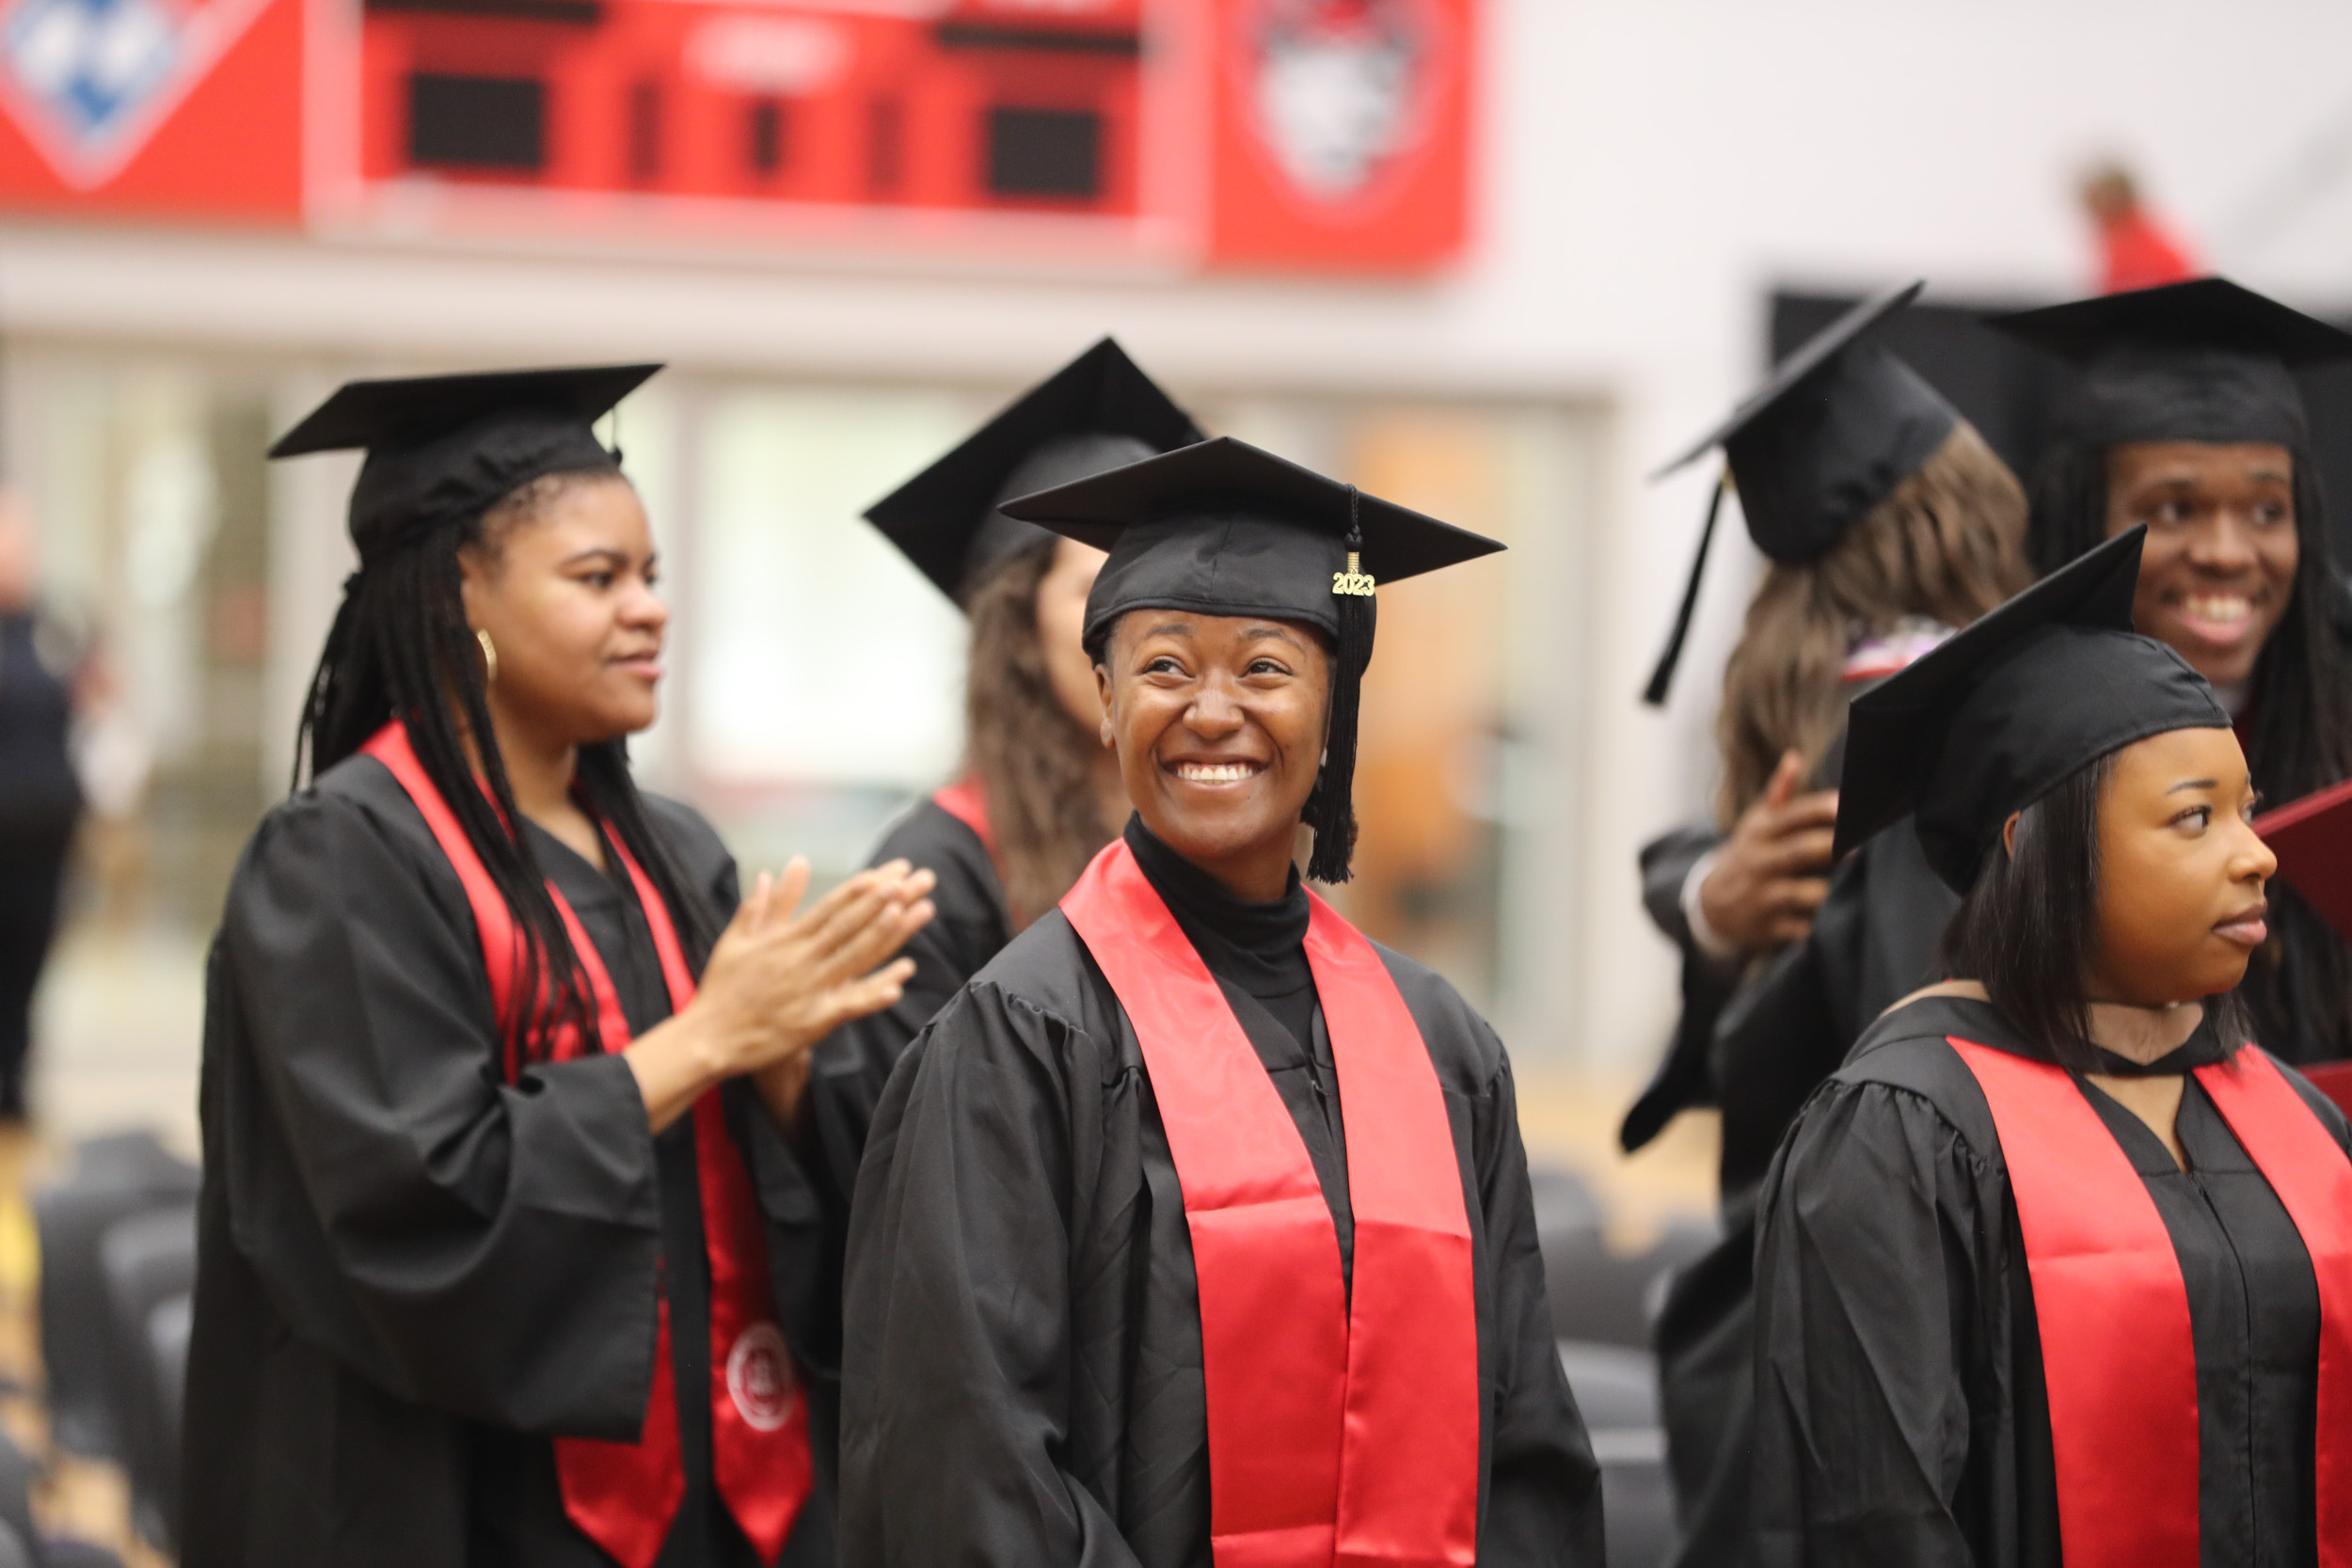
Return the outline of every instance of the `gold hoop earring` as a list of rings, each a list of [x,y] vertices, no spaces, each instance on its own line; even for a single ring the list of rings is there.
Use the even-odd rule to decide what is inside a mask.
[[[474,634],[483,656],[485,669],[485,686],[495,685],[498,673],[498,654],[494,643],[486,629],[476,628]]]

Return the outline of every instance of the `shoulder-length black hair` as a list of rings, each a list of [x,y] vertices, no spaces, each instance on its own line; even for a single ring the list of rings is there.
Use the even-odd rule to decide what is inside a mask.
[[[2352,665],[2343,623],[2346,593],[2333,561],[2318,469],[2307,444],[2288,448],[2299,562],[2286,609],[2257,659],[2240,728],[2253,782],[2267,801],[2282,804],[2352,777]],[[2293,1060],[2323,1060],[2352,1055],[2352,948],[2289,889],[2275,879],[2269,887],[2274,941],[2255,955],[2241,991],[2265,1045]],[[2037,572],[2046,574],[2106,540],[2108,515],[2106,449],[2060,442],[2038,464],[2030,490],[2028,542]]]
[[[527,837],[506,829],[520,817],[489,715],[478,642],[465,623],[459,551],[475,546],[493,550],[564,492],[584,483],[627,483],[616,467],[548,475],[523,485],[481,513],[419,533],[390,546],[350,578],[309,690],[298,730],[294,783],[296,789],[352,754],[396,715],[405,721],[418,760],[453,813],[525,938],[510,1015],[500,1021],[502,1058],[509,1063],[545,1060],[559,1026],[575,1025],[590,1053],[606,1046],[577,958]],[[686,879],[667,844],[656,833],[628,768],[626,739],[580,747],[576,784],[587,805],[645,871],[672,914],[691,967],[698,973],[715,938],[716,919]],[[478,779],[467,760],[466,737],[473,737],[482,770]]]
[[[2112,766],[2112,753],[2079,769],[2021,812],[2010,847],[1994,844],[1943,936],[1943,958],[1947,974],[1982,983],[1993,1005],[2032,1043],[2071,1071],[2096,1071],[2099,1058],[2091,1037],[2088,976],[2096,954],[2099,892],[2099,807]],[[2232,1050],[2246,1037],[2243,1007],[2234,992],[2203,1003],[2225,1044]]]

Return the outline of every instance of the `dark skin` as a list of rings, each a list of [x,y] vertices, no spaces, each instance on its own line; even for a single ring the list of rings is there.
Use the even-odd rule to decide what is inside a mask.
[[[2249,679],[2262,650],[2286,610],[2299,562],[2289,451],[2277,444],[2131,443],[2111,449],[2107,456],[2108,535],[2145,522],[2149,527],[2134,609],[2136,628],[2173,648],[2217,687],[2238,687]]]
[[[1151,832],[1240,901],[1264,904],[1282,897],[1289,886],[1296,832],[1321,763],[1329,693],[1329,661],[1320,635],[1310,626],[1261,617],[1226,617],[1146,608],[1127,613],[1115,627],[1095,671],[1104,745],[1115,750],[1128,798]]]
[[[487,636],[499,657],[486,690],[492,726],[520,811],[596,864],[603,863],[601,835],[572,792],[580,747],[628,736],[654,721],[668,612],[655,591],[660,572],[647,520],[633,487],[619,479],[572,487],[485,546],[460,552],[468,626]],[[806,862],[796,858],[779,878],[762,872],[713,949],[691,1003],[633,1041],[625,1053],[658,1133],[713,1085],[747,1075],[786,1127],[797,1125],[811,1048],[840,1023],[895,1004],[914,964],[891,956],[930,918],[932,876],[899,862],[854,877],[803,911],[799,907],[810,879]]]
[[[1800,792],[1807,769],[1801,752],[1785,752],[1763,794],[1741,814],[1699,888],[1700,909],[1710,927],[1743,953],[1760,952],[1803,939],[1827,894],[1838,796],[1836,791]]]

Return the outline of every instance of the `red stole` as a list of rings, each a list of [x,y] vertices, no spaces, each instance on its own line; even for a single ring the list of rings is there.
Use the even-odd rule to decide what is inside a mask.
[[[1992,1111],[2018,1212],[2040,1330],[2052,1430],[2062,1550],[2069,1568],[2195,1568],[2200,1560],[2199,1440],[2196,1369],[2186,1291],[2169,1236],[2143,1181],[2072,1076],[2059,1068],[1953,1037],[1949,1041],[1977,1078]],[[2252,1046],[2194,1073],[2288,1212],[2311,1255],[2322,1304],[2315,1469],[2321,1568],[2352,1568],[2352,1162],[2267,1055]]]
[[[1448,1110],[1420,1031],[1372,943],[1313,895],[1306,946],[1337,1064],[1355,1227],[1352,1305],[1330,1213],[1297,1129],[1223,994],[1121,839],[1097,856],[1060,906],[1114,990],[1138,1038],[1182,1188],[1199,1284],[1211,1481],[1213,1553],[1219,1568],[1470,1564],[1476,1554],[1480,1407],[1471,1243]]]
[[[692,1109],[710,1287],[711,1390],[714,1484],[763,1561],[777,1558],[814,1484],[807,1412],[786,1341],[774,1320],[761,1221],[750,1182],[724,1120],[720,1093],[703,1094]],[[627,1568],[652,1568],[685,1495],[667,1297],[659,1303],[653,1376],[640,1438],[635,1444],[560,1437],[553,1444],[566,1515],[585,1534]],[[417,806],[465,889],[479,931],[497,1018],[509,1019],[523,936],[454,815],[417,759],[405,728],[397,721],[377,733],[362,749],[388,768]],[[651,933],[675,1012],[685,1007],[696,990],[670,913],[653,883],[617,838],[608,840],[628,875]],[[596,1007],[605,1051],[618,1052],[630,1036],[611,974],[567,900],[550,879],[548,886]],[[550,1058],[568,1061],[581,1053],[581,1031],[568,1023],[555,1031]],[[506,1067],[510,1083],[519,1072],[518,1041],[508,1038]]]
[[[973,831],[993,862],[997,859],[997,845],[984,798],[976,776],[967,776],[938,790],[931,797],[933,803]]]

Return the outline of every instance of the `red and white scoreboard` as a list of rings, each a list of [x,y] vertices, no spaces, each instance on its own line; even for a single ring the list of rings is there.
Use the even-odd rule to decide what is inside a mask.
[[[1442,268],[1465,241],[1475,0],[0,0],[0,206],[9,211],[312,227],[324,230],[523,234],[692,245],[850,245],[1045,259],[1128,259],[1153,266],[1412,275]]]

